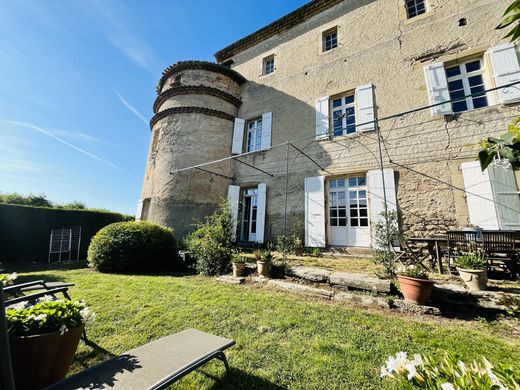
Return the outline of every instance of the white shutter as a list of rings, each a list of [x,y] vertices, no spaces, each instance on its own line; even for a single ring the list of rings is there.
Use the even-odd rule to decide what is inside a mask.
[[[499,228],[505,230],[520,230],[520,197],[513,169],[510,164],[508,169],[492,164],[487,167],[489,174],[495,202],[499,224]]]
[[[232,145],[232,154],[241,154],[242,152],[244,132],[245,130],[245,120],[241,118],[235,118]]]
[[[470,223],[484,229],[499,229],[498,217],[495,205],[492,187],[488,169],[482,172],[479,161],[475,161],[461,164],[461,168],[463,176],[465,193],[468,209]]]
[[[262,116],[262,127],[261,146],[261,150],[267,150],[271,148],[271,144],[272,122],[272,114],[273,113],[269,112],[268,113],[264,113]]]
[[[137,204],[137,209],[135,219],[136,221],[140,221],[142,217],[143,203],[143,199],[140,199]]]
[[[375,111],[373,89],[373,84],[367,84],[356,88],[356,93],[355,98],[357,110],[356,121],[360,125],[356,126],[358,131],[369,131],[375,129]]]
[[[264,243],[265,226],[266,206],[266,184],[261,182],[258,186],[257,205],[257,215],[256,230],[255,243]]]
[[[317,99],[316,102],[316,139],[324,139],[329,137],[328,131],[329,127],[329,97],[325,96]]]
[[[310,247],[326,247],[325,230],[325,203],[324,180],[324,176],[318,176],[316,177],[309,177],[305,178],[305,229],[305,246]]]
[[[493,74],[495,81],[497,87],[517,82],[520,82],[520,66],[514,43],[495,47],[489,49],[489,53],[493,70]],[[500,102],[504,104],[517,102],[520,101],[520,84],[498,90]]]
[[[448,86],[447,78],[443,62],[438,62],[424,66],[424,72],[430,104],[435,104],[447,101],[447,104],[438,105],[430,108],[432,115],[448,115],[453,113],[450,101],[449,103],[450,97]]]
[[[240,186],[230,185],[228,187],[228,199],[231,209],[231,213],[233,221],[232,236],[232,240],[236,242],[236,235],[238,219],[239,200],[240,194]]]
[[[381,169],[367,171],[367,177],[369,196],[369,211],[371,227],[372,246],[375,247],[375,224],[385,219],[382,214],[385,210],[385,205],[384,201],[386,192],[387,208],[387,212],[397,211],[397,200],[394,173],[394,169],[384,169],[382,174]],[[384,188],[383,185],[383,174],[384,176]]]

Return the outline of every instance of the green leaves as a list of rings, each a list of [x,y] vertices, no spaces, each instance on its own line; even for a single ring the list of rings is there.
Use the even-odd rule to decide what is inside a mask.
[[[520,0],[515,0],[506,10],[503,15],[503,18],[499,25],[495,29],[502,29],[516,23],[516,25],[508,32],[504,38],[510,38],[512,43],[520,38]]]
[[[520,167],[520,127],[518,127],[518,123],[520,123],[520,117],[515,117],[508,127],[508,132],[503,134],[498,138],[494,137],[490,137],[485,140],[481,141],[480,145],[483,149],[478,153],[478,157],[482,170],[485,170],[496,158],[505,159],[515,168]]]

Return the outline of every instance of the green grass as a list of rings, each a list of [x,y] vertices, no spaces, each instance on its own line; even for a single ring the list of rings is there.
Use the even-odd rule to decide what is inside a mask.
[[[494,363],[507,363],[520,370],[520,340],[506,338],[498,328],[472,322],[421,319],[384,312],[372,312],[271,291],[259,286],[236,286],[219,284],[213,279],[196,276],[142,276],[101,274],[89,269],[50,270],[23,273],[19,281],[36,279],[61,280],[76,283],[71,292],[74,299],[85,299],[97,314],[97,319],[88,329],[89,339],[95,343],[94,347],[80,345],[72,371],[77,371],[109,357],[163,336],[191,327],[235,339],[237,344],[227,352],[232,371],[232,380],[225,380],[222,362],[215,361],[188,375],[173,387],[181,389],[235,388],[246,389],[380,389],[390,385],[379,381],[379,369],[388,356],[402,350],[412,353],[434,353],[441,356],[444,351],[451,351],[468,360],[484,355]],[[18,271],[12,267],[8,271]]]

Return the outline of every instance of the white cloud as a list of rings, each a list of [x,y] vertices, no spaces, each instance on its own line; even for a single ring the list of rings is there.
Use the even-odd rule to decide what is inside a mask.
[[[65,145],[75,150],[80,153],[114,168],[120,170],[120,168],[114,164],[109,161],[97,156],[96,155],[85,150],[66,141],[48,130],[35,125],[34,124],[22,122],[10,120],[2,120],[5,122],[14,125],[22,127],[30,128],[38,132],[48,136]]]
[[[124,106],[136,116],[147,126],[149,126],[149,123],[143,115],[134,107],[127,101],[122,97],[120,93],[116,91],[116,93],[119,99]]]

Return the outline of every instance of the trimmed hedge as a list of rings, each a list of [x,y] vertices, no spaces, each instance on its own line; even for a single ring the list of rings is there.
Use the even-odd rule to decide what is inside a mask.
[[[122,214],[102,211],[61,209],[4,204],[0,204],[0,262],[7,261],[28,261],[47,262],[49,249],[49,241],[51,230],[57,228],[78,226],[82,227],[80,254],[79,259],[84,260],[87,256],[87,249],[91,239],[99,229],[112,223],[128,220],[128,216]],[[76,258],[74,253],[72,258]],[[53,258],[58,256],[53,254]]]
[[[88,257],[89,265],[102,272],[151,272],[174,269],[176,265],[175,258],[175,242],[172,229],[145,221],[133,222],[115,223],[107,226],[100,230],[93,238],[88,250]]]

